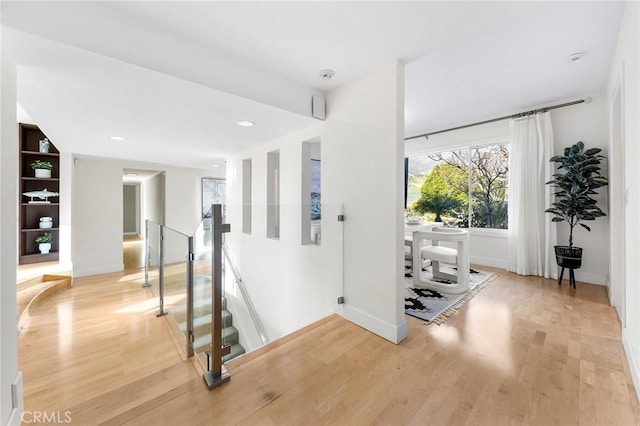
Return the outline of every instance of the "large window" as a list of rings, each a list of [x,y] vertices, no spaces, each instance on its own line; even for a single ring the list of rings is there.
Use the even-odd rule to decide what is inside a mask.
[[[507,205],[508,193],[508,171],[509,153],[507,145],[491,145],[434,153],[420,156],[410,157],[408,162],[407,201],[408,215],[420,215],[431,221],[441,221],[450,226],[508,229]]]

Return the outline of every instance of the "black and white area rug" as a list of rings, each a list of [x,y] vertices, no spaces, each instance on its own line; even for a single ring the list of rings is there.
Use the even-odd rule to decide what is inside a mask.
[[[413,281],[410,269],[405,275],[405,313],[431,323],[442,324],[446,319],[452,315],[469,300],[490,283],[496,275],[492,273],[470,269],[470,288],[466,293],[460,294],[449,294],[437,291],[419,287],[413,287]],[[426,267],[422,273],[422,278],[430,278],[431,274],[430,267]],[[449,272],[453,273],[456,271],[446,271],[443,267],[443,272]]]

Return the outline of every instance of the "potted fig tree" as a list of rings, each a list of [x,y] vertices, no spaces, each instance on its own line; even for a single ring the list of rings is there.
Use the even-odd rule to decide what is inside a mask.
[[[556,188],[555,200],[545,212],[552,213],[552,222],[567,222],[569,226],[569,246],[554,246],[557,264],[562,268],[559,283],[561,284],[564,268],[570,268],[570,284],[575,288],[574,270],[581,267],[582,257],[582,248],[573,246],[573,236],[574,228],[578,225],[590,232],[590,227],[584,223],[606,215],[597,205],[597,200],[593,198],[598,189],[608,184],[607,178],[601,174],[601,160],[606,157],[600,155],[601,149],[597,148],[585,149],[583,141],[579,141],[575,144],[564,149],[564,154],[559,156],[553,156],[550,161],[558,164],[557,173],[553,174],[553,179],[546,183]]]
[[[35,160],[29,165],[34,169],[36,178],[51,178],[51,171],[53,167],[51,162],[40,160]]]

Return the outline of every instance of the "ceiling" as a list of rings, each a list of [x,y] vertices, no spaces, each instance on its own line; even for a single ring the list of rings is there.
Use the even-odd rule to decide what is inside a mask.
[[[429,54],[406,65],[405,108],[405,133],[407,137],[419,134],[520,112],[528,108],[547,105],[582,96],[604,92],[606,86],[624,8],[624,4],[619,2],[548,2],[532,4],[538,5],[518,18],[479,34],[475,38]],[[582,51],[585,57],[575,62],[567,61],[566,56]]]
[[[407,136],[514,112],[526,107],[604,91],[625,3],[615,2],[202,2],[66,2],[2,1],[2,10],[3,42],[19,65],[18,102],[60,148],[76,153],[201,168],[220,165],[226,157],[304,127],[319,124],[308,115],[311,95],[329,91],[395,59],[405,61],[405,132]],[[330,82],[320,79],[319,70],[330,68],[337,73]],[[584,58],[576,62],[564,62],[566,55],[584,51]],[[238,120],[254,121],[254,127],[238,127]],[[109,136],[125,136],[128,140],[114,143]]]

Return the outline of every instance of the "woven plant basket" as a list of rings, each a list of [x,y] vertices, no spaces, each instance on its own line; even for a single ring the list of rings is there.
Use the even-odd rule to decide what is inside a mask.
[[[582,248],[578,247],[560,246],[554,246],[557,264],[559,266],[564,268],[577,269],[581,267],[582,257]]]

